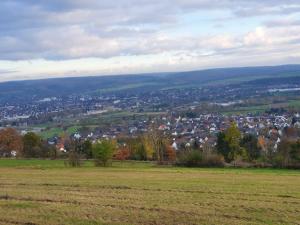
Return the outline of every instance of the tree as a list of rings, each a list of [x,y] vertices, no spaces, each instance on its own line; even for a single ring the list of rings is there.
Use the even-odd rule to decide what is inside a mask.
[[[231,161],[237,160],[239,158],[245,159],[247,158],[247,154],[245,149],[240,146],[241,136],[241,134],[236,124],[234,123],[232,123],[230,127],[225,131],[225,140],[228,144],[230,150],[228,155],[228,159]]]
[[[32,132],[29,132],[23,136],[23,147],[22,156],[28,158],[41,157],[42,155],[41,150],[42,145],[42,141],[40,137],[36,134]]]
[[[154,127],[155,126],[151,127],[148,133],[148,140],[152,147],[153,147],[154,159],[160,162],[164,161],[165,160],[164,155],[165,157],[165,141],[162,133],[155,129]]]
[[[290,156],[291,148],[291,143],[287,140],[289,139],[284,138],[278,145],[277,151],[274,158],[273,162],[274,164],[275,162],[276,166],[285,167],[289,166],[291,163],[291,154]]]
[[[95,161],[95,165],[98,166],[106,166],[110,163],[111,163],[114,153],[116,149],[116,144],[114,141],[108,140],[102,140],[101,142],[94,144],[92,150],[93,152],[93,156]]]
[[[291,159],[295,162],[299,164],[300,162],[300,140],[298,140],[298,141],[292,144],[291,147],[290,153],[291,157]]]
[[[171,162],[175,162],[176,160],[176,153],[174,149],[173,149],[171,145],[166,145],[165,148],[166,148],[165,153],[166,151],[166,157],[164,157],[168,160],[167,161]]]
[[[124,147],[119,148],[116,153],[114,157],[117,160],[123,161],[129,159],[130,155],[130,151],[129,151],[128,147],[124,146]]]
[[[82,145],[82,149],[84,154],[85,154],[87,158],[92,158],[93,154],[92,153],[92,142],[89,140],[85,140]]]
[[[72,144],[75,151],[77,153],[81,155],[86,157],[87,158],[92,158],[92,143],[91,141],[87,139],[88,140],[78,139],[73,139],[75,140],[70,140],[69,143],[66,143],[65,141],[67,149],[69,147],[68,144]]]
[[[278,147],[278,149],[276,154],[274,163],[278,166],[283,167],[292,167],[299,168],[300,166],[300,142],[299,140],[295,142],[289,140],[284,138],[279,144]]]
[[[147,160],[152,160],[154,155],[154,148],[153,144],[151,140],[152,140],[148,134],[146,136],[145,134],[142,138],[142,141],[146,152],[146,156]]]
[[[55,146],[49,145],[47,141],[43,141],[42,144],[42,146],[41,146],[43,154],[42,157],[50,157],[52,159],[56,159],[57,157],[57,150]]]
[[[68,159],[69,160],[65,161],[65,164],[70,166],[73,167],[79,167],[82,165],[81,156],[82,147],[79,140],[77,140],[65,139],[64,141],[65,147],[68,153]]]
[[[128,149],[130,153],[130,158],[133,160],[147,160],[147,155],[146,148],[144,144],[143,139],[140,137],[136,138],[133,138],[127,139],[127,143]]]
[[[68,161],[66,162],[67,164],[68,165],[72,167],[80,167],[82,164],[80,157],[80,154],[74,150],[70,150],[68,154]]]
[[[16,130],[12,128],[8,128],[0,130],[0,156],[11,156],[12,151],[16,151],[17,155],[19,155],[23,147],[22,138]]]
[[[258,144],[258,140],[256,136],[251,134],[247,134],[242,138],[241,142],[241,146],[246,149],[247,152],[250,160],[254,160],[258,159],[261,155],[261,149],[260,149]]]
[[[262,151],[262,152],[266,153],[267,151],[267,144],[265,138],[263,136],[259,136],[258,139],[258,146]]]
[[[136,145],[136,157],[137,155],[136,159],[139,160],[147,160],[147,154],[145,146],[141,140],[142,139],[138,139],[139,141]]]
[[[225,139],[225,132],[219,132],[217,135],[217,143],[216,147],[217,153],[222,155],[227,162],[229,162],[229,157],[228,159],[230,150],[228,143]]]
[[[296,138],[297,136],[297,129],[293,127],[287,127],[283,129],[283,133],[285,137],[290,138]]]

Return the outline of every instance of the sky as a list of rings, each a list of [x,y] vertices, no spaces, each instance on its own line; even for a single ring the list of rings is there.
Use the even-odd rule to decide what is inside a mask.
[[[44,78],[123,74],[185,71],[221,67],[234,67],[291,64],[300,64],[300,0],[112,0],[0,0],[0,81],[18,80]]]

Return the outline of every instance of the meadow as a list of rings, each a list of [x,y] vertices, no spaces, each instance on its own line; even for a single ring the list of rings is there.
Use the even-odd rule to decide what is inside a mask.
[[[300,171],[294,170],[260,169],[217,169],[165,167],[157,166],[153,163],[133,162],[115,162],[112,167],[104,168],[94,168],[92,162],[88,162],[81,168],[66,168],[63,161],[55,160],[0,160],[0,224],[25,224],[29,225],[42,224],[73,224],[77,225],[112,224],[126,225],[133,224],[168,224],[172,225],[177,224],[282,224],[300,224]]]

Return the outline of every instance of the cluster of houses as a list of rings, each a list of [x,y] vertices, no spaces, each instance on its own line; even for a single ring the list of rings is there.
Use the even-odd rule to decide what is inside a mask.
[[[224,131],[234,122],[243,134],[252,134],[259,138],[262,142],[272,146],[275,151],[282,138],[285,129],[293,127],[294,128],[300,128],[300,114],[288,113],[278,115],[274,114],[254,115],[242,115],[228,116],[220,114],[201,114],[193,118],[175,116],[171,113],[164,116],[160,116],[146,120],[137,121],[129,126],[125,124],[123,125],[112,125],[107,129],[96,129],[90,132],[80,133],[79,132],[72,134],[71,138],[76,139],[88,139],[94,142],[102,138],[114,139],[120,137],[135,137],[147,133],[149,130],[154,128],[162,134],[168,136],[172,142],[173,148],[177,150],[183,147],[198,146],[199,148],[210,147],[214,147],[216,144],[218,132]],[[49,144],[56,145],[59,150],[66,151],[60,138],[61,137],[55,137],[48,140]]]
[[[269,145],[275,152],[283,136],[286,133],[285,130],[292,127],[293,128],[300,129],[300,114],[287,113],[280,115],[269,114],[259,115],[243,115],[227,116],[219,114],[202,114],[195,118],[177,117],[162,117],[161,123],[157,129],[163,131],[169,135],[171,135],[174,141],[172,146],[176,149],[180,146],[189,146],[196,143],[201,149],[205,146],[210,147],[215,147],[218,133],[224,131],[234,122],[237,126],[242,134],[251,134],[257,137],[261,143],[266,143],[263,145]],[[293,134],[295,139],[299,138],[298,133]]]

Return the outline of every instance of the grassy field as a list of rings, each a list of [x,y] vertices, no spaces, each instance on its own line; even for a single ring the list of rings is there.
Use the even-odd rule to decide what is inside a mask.
[[[288,106],[294,108],[299,109],[300,107],[300,100],[292,100],[288,102]]]
[[[234,109],[232,109],[228,111],[224,111],[223,114],[226,115],[235,115],[239,114],[256,113],[262,113],[266,111],[266,110],[270,108],[270,105],[258,105],[260,106],[255,106],[241,107],[237,107]]]
[[[81,168],[65,168],[63,161],[23,160],[0,160],[0,224],[88,224],[118,224],[122,225],[131,224],[225,224],[300,224],[300,171],[288,170],[256,169],[194,169],[170,167],[159,167],[149,163],[116,163],[110,168],[95,168],[90,161]]]

